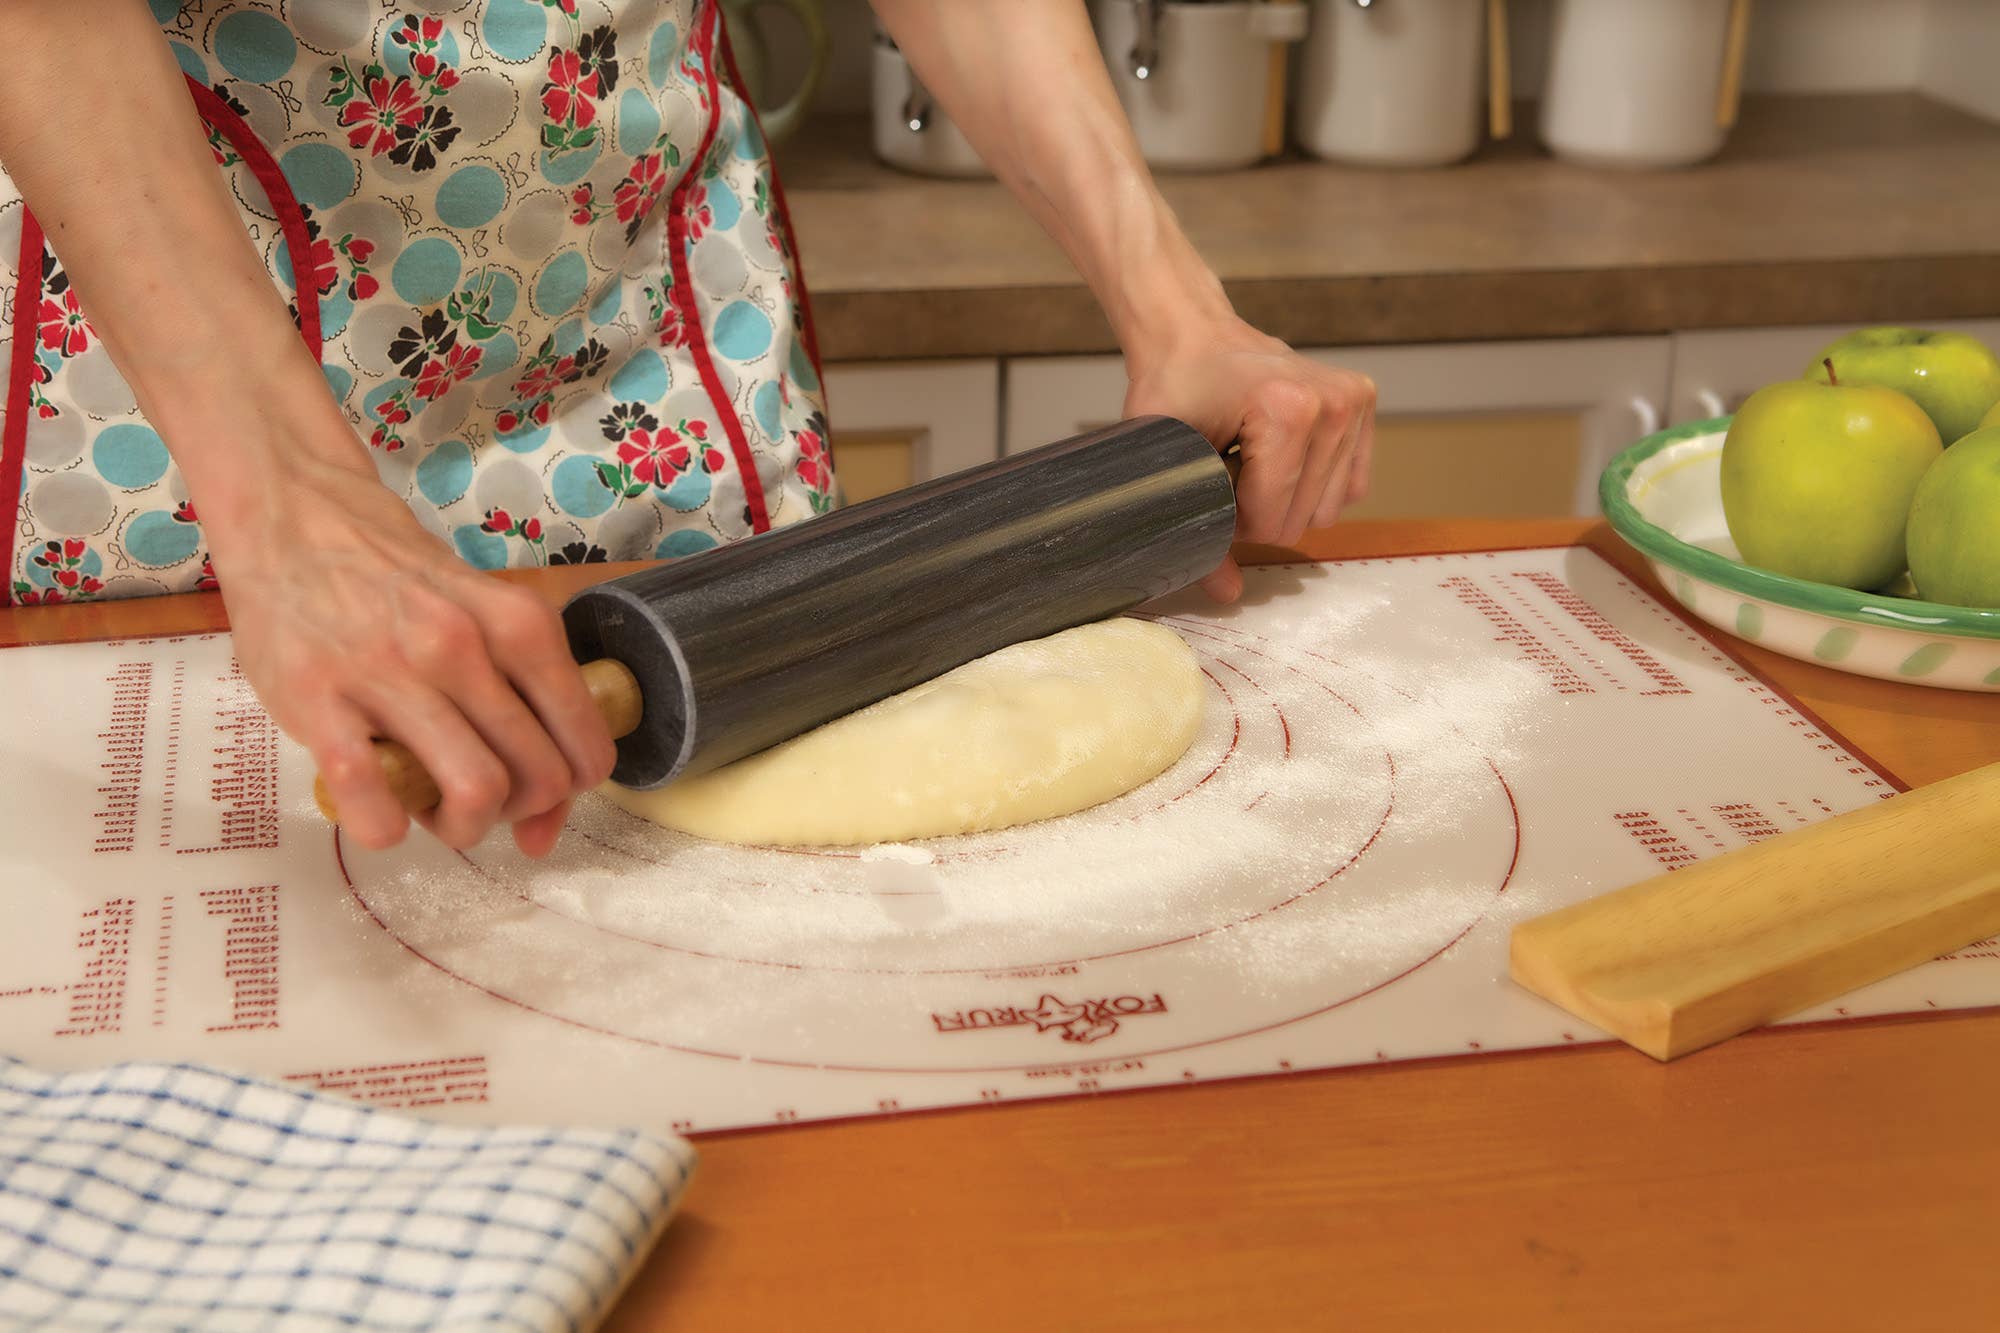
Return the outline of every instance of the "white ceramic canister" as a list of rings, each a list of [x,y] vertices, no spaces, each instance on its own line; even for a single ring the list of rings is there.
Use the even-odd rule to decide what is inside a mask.
[[[1419,167],[1448,164],[1468,156],[1479,144],[1483,113],[1484,0],[1311,0],[1311,26],[1305,41],[1294,118],[1297,139],[1306,150],[1325,158],[1372,165]]]
[[[872,85],[872,141],[877,156],[892,166],[923,175],[958,177],[991,176],[991,171],[916,76],[905,57],[887,35],[878,32],[874,46]]]
[[[1148,163],[1170,170],[1224,170],[1252,165],[1263,157],[1267,102],[1271,86],[1272,44],[1297,41],[1305,32],[1307,14],[1303,3],[1174,3],[1161,0],[1093,0],[1093,15],[1112,80]]]
[[[1554,0],[1550,62],[1541,111],[1541,138],[1559,156],[1587,164],[1623,167],[1681,167],[1705,160],[1720,150],[1728,131],[1718,121],[1717,108],[1731,0]]]

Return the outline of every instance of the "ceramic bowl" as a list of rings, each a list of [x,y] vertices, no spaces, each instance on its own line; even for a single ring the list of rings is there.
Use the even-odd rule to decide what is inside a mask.
[[[1969,609],[1795,579],[1743,564],[1727,531],[1720,494],[1720,459],[1730,417],[1686,424],[1648,436],[1616,456],[1600,478],[1600,502],[1614,529],[1644,556],[1668,591],[1701,620],[1770,651],[1856,674],[1935,687],[2000,692],[2000,610]]]

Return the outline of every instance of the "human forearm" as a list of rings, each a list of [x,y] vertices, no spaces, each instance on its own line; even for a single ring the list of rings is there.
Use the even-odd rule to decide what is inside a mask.
[[[305,465],[369,470],[365,448],[338,414],[279,294],[246,233],[178,69],[145,5],[137,0],[103,0],[86,6],[0,0],[0,21],[13,49],[0,92],[0,159],[40,222],[105,346],[178,463],[225,567],[241,548],[258,545],[273,486]]]
[[[926,84],[996,173],[1066,252],[1101,303],[1137,375],[1179,335],[1199,336],[1231,318],[1230,306],[1213,274],[1188,241],[1151,178],[1109,81],[1081,0],[875,0],[875,7]]]

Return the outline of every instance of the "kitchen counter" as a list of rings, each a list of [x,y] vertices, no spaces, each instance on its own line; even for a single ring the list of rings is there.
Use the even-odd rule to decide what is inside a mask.
[[[1700,1328],[1710,1330],[1990,1327],[2000,1291],[1989,1239],[2000,1231],[1999,1010],[1754,1032],[1666,1067],[1616,1044],[1482,1056],[708,1136],[692,1196],[607,1323],[613,1333],[682,1328],[1216,1329]],[[1865,680],[1733,643],[1733,649],[1908,783],[1930,782],[2000,758],[2000,698]],[[1575,520],[1355,523],[1308,536],[1301,551],[1315,557],[1372,556],[1588,541],[1649,587],[1658,586],[1606,527]],[[220,598],[209,595],[0,611],[0,644],[212,630],[224,626]],[[602,566],[515,575],[552,598],[609,572]]]
[[[1247,171],[1162,178],[1166,196],[1248,320],[1300,346],[1636,334],[1707,328],[1981,317],[2000,312],[2000,126],[1910,93],[1750,98],[1738,130],[1719,159],[1691,170],[1623,172],[1581,168],[1551,159],[1534,144],[1532,111],[1516,118],[1524,132],[1453,169],[1399,171],[1344,167],[1293,157]],[[825,355],[831,360],[1007,356],[1116,350],[1104,318],[1059,251],[996,183],[927,179],[894,172],[871,157],[865,120],[822,118],[779,152]]]

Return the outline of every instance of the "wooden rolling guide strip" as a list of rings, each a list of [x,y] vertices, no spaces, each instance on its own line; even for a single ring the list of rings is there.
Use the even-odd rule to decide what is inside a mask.
[[[1517,982],[1660,1060],[1670,1060],[1878,980],[2000,931],[2000,765],[1992,765],[1522,923],[1511,936],[1511,974]]]

